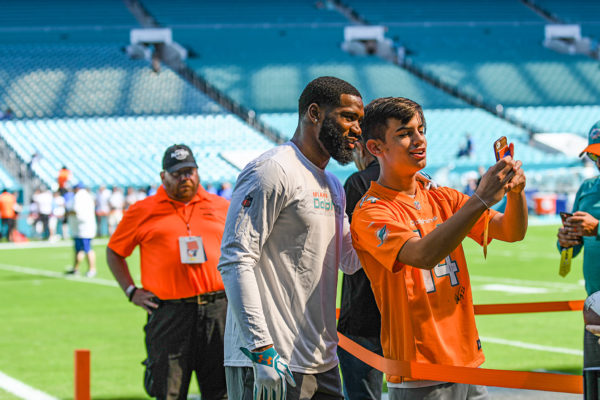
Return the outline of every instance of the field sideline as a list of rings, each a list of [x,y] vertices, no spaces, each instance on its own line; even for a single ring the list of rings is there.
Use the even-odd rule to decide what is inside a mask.
[[[72,250],[69,242],[38,248],[34,246],[19,248],[0,246],[0,300],[4,306],[0,310],[0,388],[6,381],[4,377],[12,378],[53,398],[67,399],[73,397],[73,350],[80,348],[90,349],[92,356],[92,399],[146,399],[142,384],[144,351],[143,338],[144,313],[127,302],[107,268],[104,253],[106,240],[96,242],[99,272],[97,278],[66,278],[61,274],[72,261]],[[586,297],[582,282],[581,257],[574,260],[571,274],[565,278],[558,277],[558,253],[555,246],[556,225],[530,227],[525,241],[516,244],[492,243],[489,248],[488,259],[484,260],[481,248],[469,239],[464,244],[470,270],[475,304],[571,300],[579,300]],[[581,346],[583,322],[579,312],[557,312],[553,313],[478,316],[477,321],[487,360],[483,367],[503,369],[546,371],[580,374],[582,358]],[[134,277],[139,283],[137,253],[129,259]],[[20,398],[0,389],[0,400]],[[199,393],[194,383],[191,393]]]

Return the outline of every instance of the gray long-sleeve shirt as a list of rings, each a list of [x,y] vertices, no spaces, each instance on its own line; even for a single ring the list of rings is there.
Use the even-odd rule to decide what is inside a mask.
[[[267,152],[248,164],[240,174],[233,194],[223,237],[219,267],[225,286],[229,302],[225,338],[225,366],[251,366],[251,361],[240,352],[239,347],[254,349],[271,343],[293,371],[304,373],[320,373],[335,367],[338,361],[336,356],[337,336],[335,316],[338,268],[347,273],[353,273],[361,267],[353,248],[345,208],[345,195],[341,184],[332,174],[317,167],[306,158],[293,143],[289,142]]]

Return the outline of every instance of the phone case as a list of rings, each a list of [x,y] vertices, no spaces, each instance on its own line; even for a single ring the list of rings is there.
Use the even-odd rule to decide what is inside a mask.
[[[508,144],[507,139],[504,135],[494,142],[494,152],[496,160],[497,161],[504,157],[511,155],[510,149]]]
[[[565,223],[567,218],[573,215],[573,214],[565,212],[560,212],[560,214],[561,220],[563,224]]]

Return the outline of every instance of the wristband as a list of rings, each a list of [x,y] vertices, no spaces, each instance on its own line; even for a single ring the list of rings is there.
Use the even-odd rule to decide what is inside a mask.
[[[488,209],[490,208],[484,200],[475,192],[473,193],[475,197],[476,197],[483,203],[487,210]]]
[[[125,293],[131,303],[132,300],[134,295],[138,288],[135,285],[131,284],[132,285],[129,285],[125,291]]]

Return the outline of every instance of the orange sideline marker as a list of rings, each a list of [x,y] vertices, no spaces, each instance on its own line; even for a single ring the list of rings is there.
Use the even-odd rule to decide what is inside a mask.
[[[90,383],[90,350],[84,349],[75,350],[74,381],[74,400],[91,400]]]

